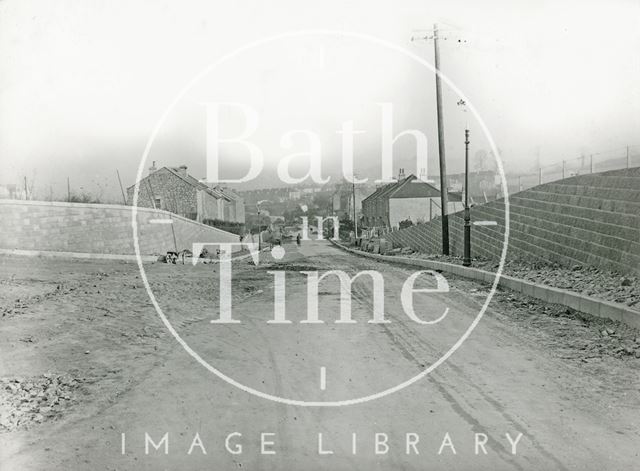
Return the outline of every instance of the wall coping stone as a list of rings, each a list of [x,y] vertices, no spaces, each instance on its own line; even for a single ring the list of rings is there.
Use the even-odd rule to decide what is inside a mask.
[[[122,210],[131,212],[133,207],[128,205],[106,204],[84,203],[79,203],[61,202],[26,200],[0,199],[0,205],[17,205],[51,207],[74,208],[105,209],[109,209]],[[229,235],[235,235],[235,234],[175,214],[168,211],[152,208],[138,207],[136,212],[149,213],[159,216],[164,216],[172,219],[184,221],[198,226],[204,228]]]

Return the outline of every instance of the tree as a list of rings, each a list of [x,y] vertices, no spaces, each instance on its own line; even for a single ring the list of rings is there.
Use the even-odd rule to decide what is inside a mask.
[[[98,204],[102,204],[102,201],[99,196],[94,196],[88,192],[84,191],[80,192],[71,192],[69,198],[65,201],[76,203],[85,203]]]

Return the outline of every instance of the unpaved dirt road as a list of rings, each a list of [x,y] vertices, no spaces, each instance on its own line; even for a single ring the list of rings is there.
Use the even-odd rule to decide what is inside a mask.
[[[635,345],[637,332],[612,322],[582,318],[556,306],[547,306],[507,292],[497,294],[476,329],[452,356],[429,375],[397,392],[372,401],[341,407],[308,407],[278,403],[251,394],[222,380],[194,360],[167,330],[154,310],[134,263],[62,261],[8,257],[1,264],[3,313],[0,324],[1,363],[0,470],[109,470],[338,469],[637,470],[640,439],[640,362],[626,345]],[[448,276],[449,293],[414,294],[415,314],[423,321],[435,320],[448,310],[443,320],[435,324],[416,324],[401,308],[400,289],[413,270],[366,260],[343,252],[324,242],[287,245],[283,261],[264,255],[258,267],[245,260],[233,264],[233,316],[240,324],[211,324],[217,318],[219,265],[145,265],[149,282],[167,319],[190,348],[224,375],[261,393],[298,401],[344,401],[382,392],[414,377],[447,352],[473,321],[487,296],[487,286]],[[355,323],[337,324],[341,285],[333,278],[319,284],[319,324],[300,323],[307,315],[306,271],[340,269],[352,276],[360,270],[377,270],[383,275],[386,324],[370,324],[375,293],[365,276],[353,283],[352,317]],[[267,324],[273,317],[273,271],[286,272],[286,324]],[[433,277],[424,274],[415,286],[435,288]],[[167,436],[157,452],[149,441],[145,452],[145,433],[157,444]]]

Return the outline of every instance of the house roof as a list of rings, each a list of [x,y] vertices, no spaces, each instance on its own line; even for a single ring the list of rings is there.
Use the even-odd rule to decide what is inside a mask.
[[[168,172],[186,182],[195,188],[205,191],[211,195],[219,199],[224,199],[228,201],[232,201],[233,199],[223,191],[219,188],[210,187],[204,183],[201,182],[192,176],[186,173],[182,174],[177,168],[164,166],[154,172],[155,173],[164,170],[168,171]],[[141,180],[147,179],[151,175],[148,175]],[[132,185],[130,188],[134,187],[136,185]]]
[[[222,189],[215,187],[210,187],[208,185],[206,191],[211,194],[221,199],[224,199],[228,201],[232,201],[232,197],[231,199]]]
[[[396,189],[389,197],[392,198],[409,198],[432,197],[436,197],[440,196],[440,192],[438,189],[431,185],[414,177],[410,182]]]
[[[190,175],[185,173],[184,176],[177,168],[167,167],[163,167],[176,176],[177,176],[193,186],[199,189],[205,189],[209,188],[205,184],[200,182],[196,179]]]
[[[202,182],[201,182],[192,176],[186,173],[183,175],[177,168],[166,167],[165,168],[175,175],[179,177],[196,188],[203,190],[215,197],[220,199],[224,199],[228,201],[232,201],[232,198],[225,194],[225,193],[222,189],[215,187],[211,187]]]
[[[385,193],[394,188],[401,182],[394,181],[378,188],[370,195],[366,197],[363,201],[363,203],[371,199],[375,199],[379,197],[384,193]]]
[[[415,175],[411,174],[402,180],[390,183],[378,189],[366,198],[363,202],[385,197],[390,198],[417,198],[440,197],[440,191],[432,185],[419,179]],[[461,201],[461,194],[449,192],[448,194],[451,201]]]
[[[378,196],[383,197],[390,197],[415,180],[417,180],[415,176],[411,174],[403,179],[389,186]]]
[[[399,189],[416,178],[414,175],[409,175],[409,176],[399,181],[392,182],[379,188],[373,193],[363,200],[363,202],[369,200],[377,199],[389,195],[395,191]]]
[[[243,198],[232,190],[228,188],[216,187],[212,188],[220,192],[226,197],[232,200],[239,202],[244,202]]]
[[[377,195],[388,185],[385,185],[385,186],[377,188],[374,192],[365,198],[363,199],[363,203],[366,202],[371,199],[377,197]]]

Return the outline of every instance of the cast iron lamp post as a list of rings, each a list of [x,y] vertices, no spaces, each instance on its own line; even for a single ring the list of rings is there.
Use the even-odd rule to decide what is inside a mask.
[[[465,128],[465,181],[464,204],[464,249],[463,266],[471,266],[470,230],[471,231],[469,199],[468,200],[469,187],[469,130]]]

